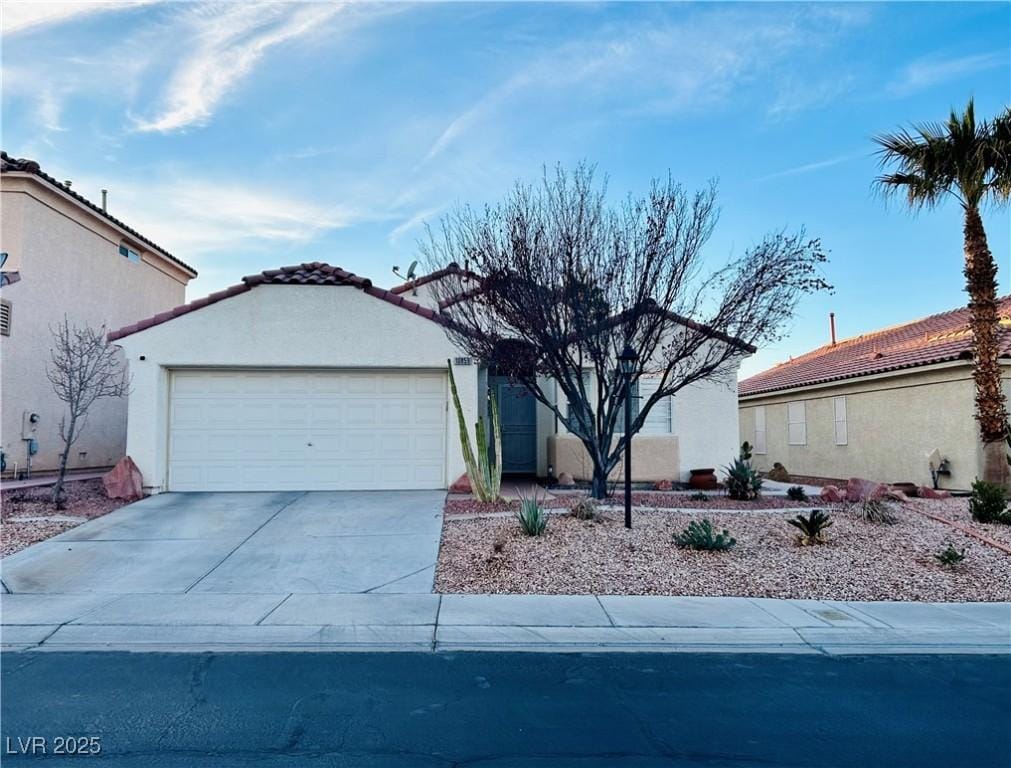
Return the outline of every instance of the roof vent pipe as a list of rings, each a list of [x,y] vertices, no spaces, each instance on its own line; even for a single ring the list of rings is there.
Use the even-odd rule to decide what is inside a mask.
[[[836,337],[835,316],[835,312],[830,312],[830,329],[831,345],[834,346],[836,345]]]
[[[72,187],[72,181],[70,180],[65,180],[63,185],[69,189]]]
[[[101,198],[102,200],[101,205],[103,213],[107,212],[107,203],[108,189],[101,189]]]

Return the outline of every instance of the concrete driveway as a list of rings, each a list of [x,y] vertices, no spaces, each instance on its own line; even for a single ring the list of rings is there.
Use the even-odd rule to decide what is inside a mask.
[[[434,491],[396,492],[171,493],[154,496],[87,523],[4,559],[2,578],[6,589],[15,594],[66,594],[193,593],[252,596],[309,593],[431,593],[439,543],[444,492]]]

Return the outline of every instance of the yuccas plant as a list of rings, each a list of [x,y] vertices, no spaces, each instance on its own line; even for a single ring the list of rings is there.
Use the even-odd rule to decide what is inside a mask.
[[[474,453],[462,408],[459,398],[451,361],[447,360],[451,392],[459,426],[461,448],[473,494],[479,501],[496,501],[500,498],[501,480],[501,459],[502,451],[500,422],[497,402],[494,396],[489,392],[491,428],[494,445],[494,457],[490,453],[484,419],[479,418],[475,426],[475,437],[477,444],[477,457]]]

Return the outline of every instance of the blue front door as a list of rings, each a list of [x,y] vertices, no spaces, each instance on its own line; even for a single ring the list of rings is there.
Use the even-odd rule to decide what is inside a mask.
[[[536,399],[521,384],[511,383],[507,377],[492,375],[489,379],[489,387],[496,397],[499,406],[502,437],[502,467],[504,474],[537,473]]]

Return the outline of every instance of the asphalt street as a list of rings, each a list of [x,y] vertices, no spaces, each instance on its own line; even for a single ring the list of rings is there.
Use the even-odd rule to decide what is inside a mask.
[[[2,743],[4,764],[139,766],[476,766],[483,768],[561,766],[759,766],[848,767],[954,766],[1006,768],[1011,761],[1011,656],[949,656],[921,655],[846,657],[784,655],[468,653],[133,654],[36,652],[3,655]],[[83,752],[101,746],[100,756],[53,756],[58,740],[83,736],[73,744]]]

